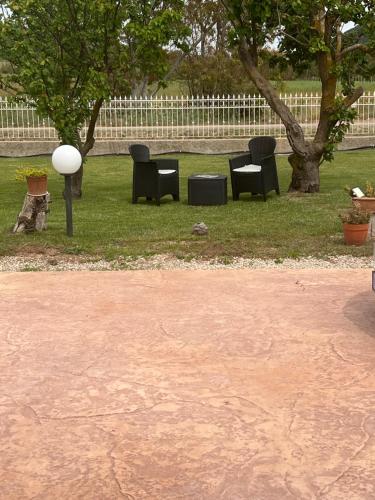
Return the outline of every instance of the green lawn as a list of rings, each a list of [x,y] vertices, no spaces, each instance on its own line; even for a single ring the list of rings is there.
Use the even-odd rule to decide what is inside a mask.
[[[160,207],[142,201],[136,205],[131,204],[132,165],[128,157],[104,157],[90,158],[86,164],[83,199],[74,203],[75,236],[71,239],[65,236],[65,221],[64,202],[61,196],[64,181],[50,168],[50,158],[0,159],[2,178],[0,185],[0,255],[6,255],[40,250],[50,247],[56,248],[63,253],[100,255],[110,259],[119,256],[145,256],[160,253],[170,253],[184,259],[198,256],[227,258],[233,256],[281,258],[312,255],[319,256],[338,254],[371,255],[371,244],[358,248],[344,246],[338,212],[351,204],[343,188],[346,184],[364,186],[366,179],[375,182],[375,151],[356,152],[338,153],[335,162],[323,165],[321,173],[321,193],[316,195],[288,196],[287,191],[290,173],[286,157],[278,157],[278,163],[282,197],[271,194],[267,202],[244,195],[240,202],[231,202],[231,196],[226,206],[192,207],[187,205],[187,176],[195,172],[217,172],[228,173],[228,156],[172,155],[180,160],[181,202],[173,202],[170,197],[164,197]],[[53,201],[49,217],[49,229],[41,234],[14,235],[10,232],[23,201],[25,185],[14,180],[15,168],[27,165],[48,166],[50,171],[49,186]],[[209,226],[209,237],[192,236],[191,231],[193,223],[203,221]]]

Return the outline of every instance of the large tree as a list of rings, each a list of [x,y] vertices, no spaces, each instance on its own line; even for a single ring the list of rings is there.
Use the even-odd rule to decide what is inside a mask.
[[[210,76],[208,80],[214,80],[218,77],[217,64],[221,63],[225,55],[229,56],[227,40],[228,29],[230,25],[225,15],[225,9],[219,0],[184,0],[183,21],[185,27],[184,36],[184,44],[179,46],[180,50],[169,52],[169,66],[164,76],[152,90],[152,95],[154,95],[173,78],[184,79],[188,78],[188,86],[190,91],[192,90],[191,86],[192,80],[196,80],[195,74],[198,75],[202,68],[206,70],[207,66],[211,66],[216,72],[216,76],[209,70]],[[204,81],[208,78],[204,77],[199,84],[194,83],[194,91],[199,87],[205,87]],[[215,85],[207,86],[212,89]],[[215,60],[218,54],[218,60]]]
[[[133,0],[28,0],[10,0],[3,5],[0,29],[0,51],[11,65],[13,71],[2,78],[2,85],[18,99],[22,99],[34,105],[40,115],[51,119],[62,144],[71,144],[79,149],[84,159],[94,145],[95,127],[102,104],[115,89],[131,86],[131,78],[143,64],[150,65],[157,76],[161,75],[164,62],[156,57],[158,48],[168,43],[176,34],[175,26],[181,19],[182,0],[168,0],[164,1],[146,0],[141,2]],[[83,163],[80,171],[73,177],[73,195],[78,198],[82,195]],[[148,21],[146,25],[140,22],[140,18],[147,15]],[[82,131],[85,123],[89,124],[82,140]],[[136,62],[133,56],[136,50]]]
[[[225,16],[225,11],[223,6],[219,0],[185,0],[184,19],[190,30],[190,53],[202,56],[225,50],[226,48],[227,35],[229,23]]]
[[[164,80],[170,68],[168,56],[169,51],[179,49],[184,53],[187,49],[186,38],[189,30],[183,19],[183,0],[157,0],[141,2],[134,0],[128,4],[129,22],[125,23],[121,31],[121,46],[126,49],[126,60],[127,66],[124,70],[123,76],[130,85],[130,92],[133,97],[147,95],[149,86],[153,84],[157,87],[164,86]],[[119,78],[118,83],[125,83]]]
[[[93,146],[95,127],[99,112],[103,102],[109,95],[110,91],[108,76],[110,69],[111,51],[118,38],[121,24],[121,2],[117,0],[56,0],[52,3],[48,0],[11,0],[6,2],[1,25],[0,38],[1,52],[12,67],[12,72],[1,80],[4,88],[12,93],[15,98],[32,104],[41,116],[50,118],[56,129],[62,144],[70,144],[76,146],[84,159]],[[77,197],[81,196],[83,166],[73,179],[73,194]],[[88,125],[85,137],[81,139],[81,131],[87,119]]]
[[[360,60],[362,68],[367,62],[366,56],[375,49],[375,23],[374,0],[222,0],[233,28],[232,43],[237,47],[240,58],[249,76],[275,113],[280,117],[286,129],[287,136],[293,152],[288,158],[292,168],[292,178],[289,191],[318,192],[320,186],[319,169],[321,162],[332,158],[334,144],[342,140],[345,133],[355,116],[355,112],[351,107],[363,93],[363,87],[354,87],[353,72],[359,68],[355,61]],[[280,98],[278,93],[269,80],[263,76],[259,68],[259,55],[263,47],[278,44],[279,52],[278,62],[282,64],[291,64],[295,69],[303,70],[315,63],[318,69],[321,83],[321,101],[319,119],[315,135],[311,140],[307,139],[302,128],[289,108]],[[345,26],[350,22],[362,27],[361,38],[345,37]],[[338,82],[343,83],[340,92]]]

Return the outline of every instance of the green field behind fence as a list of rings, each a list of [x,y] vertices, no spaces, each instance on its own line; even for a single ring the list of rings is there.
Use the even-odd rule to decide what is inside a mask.
[[[299,93],[321,92],[321,84],[319,80],[282,80],[284,81],[273,82],[275,87],[284,93]],[[166,88],[159,90],[158,95],[186,95],[188,92],[188,87],[184,81],[171,81]],[[362,85],[365,91],[375,91],[375,81],[358,81],[355,85]]]

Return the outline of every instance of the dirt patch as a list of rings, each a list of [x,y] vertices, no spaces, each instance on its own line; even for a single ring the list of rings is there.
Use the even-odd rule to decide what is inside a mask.
[[[58,255],[63,255],[61,249],[54,247],[36,244],[26,244],[17,248],[15,254],[17,256],[36,256],[41,255],[54,257]]]

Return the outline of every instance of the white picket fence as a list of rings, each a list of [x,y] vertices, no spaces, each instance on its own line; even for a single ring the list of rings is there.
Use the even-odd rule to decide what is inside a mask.
[[[285,129],[277,115],[273,112],[262,97],[249,95],[236,96],[203,96],[199,97],[169,96],[146,98],[136,98],[126,97],[114,98],[104,104],[100,112],[95,135],[98,141],[112,140],[218,138],[237,138],[261,135],[272,135],[278,137],[285,137]],[[0,101],[0,140],[20,141],[24,140],[53,141],[57,140],[57,134],[50,120],[39,117],[32,106],[14,102],[2,97]],[[316,129],[320,106],[320,95],[315,93],[306,94],[286,94],[281,97],[301,123],[307,137],[312,137]],[[375,93],[365,93],[354,106],[359,113],[355,123],[350,127],[349,136],[375,136]],[[84,136],[85,126],[81,131]]]

